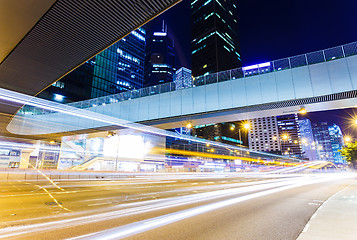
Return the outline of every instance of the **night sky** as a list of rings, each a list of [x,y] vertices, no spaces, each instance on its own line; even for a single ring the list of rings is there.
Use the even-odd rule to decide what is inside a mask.
[[[243,66],[251,65],[328,48],[352,42],[357,41],[357,0],[300,0],[278,1],[247,0],[237,2],[240,17],[238,21],[239,25],[240,44]],[[176,67],[191,67],[190,28],[190,0],[184,0],[147,24],[147,32],[160,31],[163,18],[168,26],[168,32],[174,40],[177,59]],[[357,136],[357,128],[349,127],[349,119],[355,115],[353,109],[338,110],[316,113],[309,113],[307,117],[313,122],[326,121],[340,125],[346,135]]]

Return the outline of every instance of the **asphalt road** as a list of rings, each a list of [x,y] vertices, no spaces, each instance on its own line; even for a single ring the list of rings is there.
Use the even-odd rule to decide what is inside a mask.
[[[312,215],[325,200],[344,187],[348,180],[321,174],[319,175],[290,175],[257,177],[253,176],[212,175],[208,176],[178,175],[142,176],[142,178],[107,181],[91,180],[31,183],[18,182],[0,183],[0,239],[66,239],[70,238],[89,239],[219,239],[296,239]]]

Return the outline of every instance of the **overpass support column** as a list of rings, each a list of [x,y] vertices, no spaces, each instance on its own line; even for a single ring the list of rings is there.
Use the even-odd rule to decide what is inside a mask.
[[[20,163],[19,167],[20,169],[24,169],[28,168],[30,159],[30,154],[35,150],[33,149],[23,149],[22,151],[21,149]]]

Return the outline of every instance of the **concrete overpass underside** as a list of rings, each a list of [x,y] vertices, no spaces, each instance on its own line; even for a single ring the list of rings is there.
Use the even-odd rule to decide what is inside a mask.
[[[86,61],[105,49],[148,21],[179,2],[181,0],[132,0],[128,1],[66,0],[28,0],[24,1],[18,0],[2,0],[0,4],[0,88],[6,89],[34,96]],[[1,114],[0,119],[0,135],[11,135],[5,129],[12,117],[22,105],[5,101],[0,101]]]

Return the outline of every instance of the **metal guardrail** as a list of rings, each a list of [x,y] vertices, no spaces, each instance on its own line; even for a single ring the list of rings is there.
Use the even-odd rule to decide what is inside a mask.
[[[348,44],[309,53],[281,59],[261,64],[224,71],[201,76],[195,78],[192,87],[200,86],[220,82],[243,78],[255,75],[259,75],[289,69],[330,61],[354,55],[357,55],[357,42],[353,42]],[[97,98],[76,102],[70,103],[67,105],[82,109],[124,101],[152,95],[174,91],[176,91],[175,83],[165,83],[160,85],[143,88]],[[24,106],[19,112],[19,114],[34,115],[53,113],[53,111],[30,106]]]

